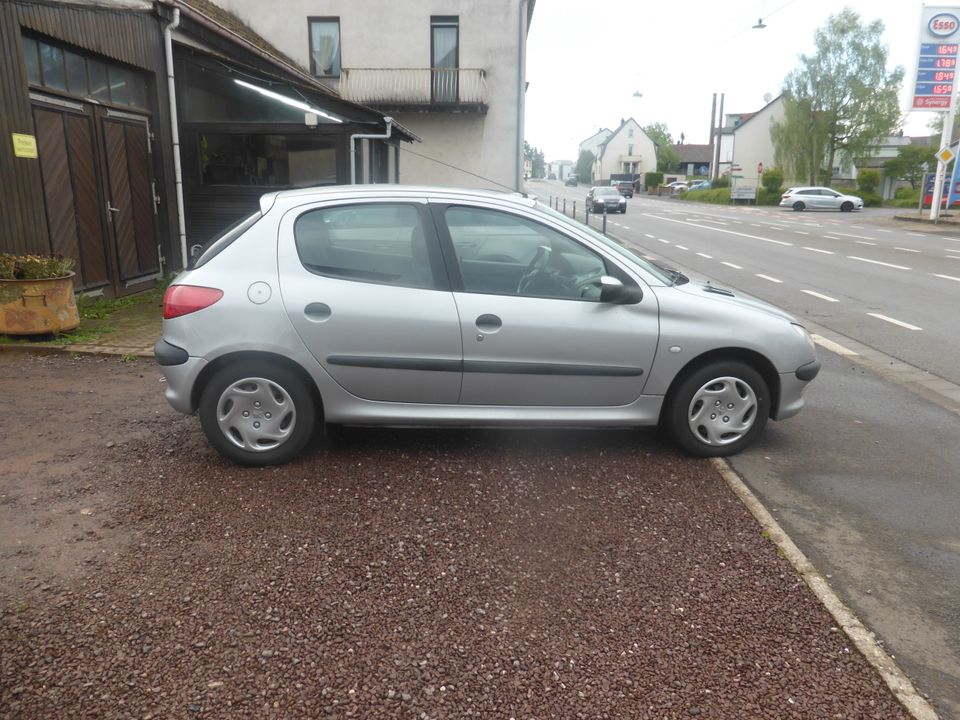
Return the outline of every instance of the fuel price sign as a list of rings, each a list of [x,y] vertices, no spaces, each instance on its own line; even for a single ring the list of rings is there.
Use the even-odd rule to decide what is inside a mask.
[[[960,8],[934,7],[923,7],[922,13],[921,35],[916,75],[914,79],[912,109],[921,110],[949,111],[956,81],[958,54],[960,50]]]

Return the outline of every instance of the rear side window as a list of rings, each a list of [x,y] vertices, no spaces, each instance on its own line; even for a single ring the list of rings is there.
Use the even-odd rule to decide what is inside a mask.
[[[189,267],[196,268],[205,264],[227,247],[254,225],[262,216],[259,210],[252,214],[237,221],[226,229],[222,234],[201,245],[196,245],[191,248],[191,256],[195,259]]]
[[[305,269],[315,274],[348,280],[427,289],[437,288],[421,213],[416,206],[401,204],[385,203],[356,205],[317,209],[301,214],[294,226],[294,237],[299,258]]]

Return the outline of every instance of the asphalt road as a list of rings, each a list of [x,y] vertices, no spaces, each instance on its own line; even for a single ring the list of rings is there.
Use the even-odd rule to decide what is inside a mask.
[[[960,417],[957,403],[937,405],[825,346],[819,349],[824,368],[807,393],[807,408],[798,416],[783,423],[771,423],[759,443],[730,462],[802,549],[922,690],[931,697],[944,718],[960,718],[960,501]],[[683,271],[767,300],[818,326],[828,329],[847,346],[874,348],[878,357],[901,361],[960,385],[960,235],[898,226],[889,210],[869,209],[859,213],[794,212],[771,208],[708,206],[673,199],[638,196],[629,201],[626,215],[608,215],[608,232],[654,258]],[[568,215],[575,200],[580,220],[586,189],[542,183],[543,196],[566,197]]]

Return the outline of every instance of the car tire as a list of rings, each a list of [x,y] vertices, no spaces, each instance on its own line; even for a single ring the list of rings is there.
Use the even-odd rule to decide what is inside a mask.
[[[626,214],[627,210],[626,206],[625,205],[621,211],[619,211],[623,214]]]
[[[265,466],[285,463],[300,453],[311,439],[316,423],[317,411],[313,397],[306,383],[292,370],[281,365],[260,360],[243,360],[226,365],[216,371],[202,389],[199,406],[199,416],[202,428],[211,445],[227,458],[239,464],[250,466]]]
[[[848,201],[841,204],[840,210],[843,212],[851,212],[853,209],[853,203]]]
[[[792,205],[793,210],[799,212],[805,210],[805,205],[802,201],[797,201]]]
[[[716,457],[736,454],[751,444],[764,429],[770,410],[770,396],[768,387],[760,373],[746,363],[730,360],[709,363],[693,370],[678,380],[667,397],[664,412],[664,428],[678,445],[686,452],[696,457]]]

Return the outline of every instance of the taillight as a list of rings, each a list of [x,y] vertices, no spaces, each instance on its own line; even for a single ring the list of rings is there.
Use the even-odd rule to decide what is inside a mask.
[[[222,298],[224,292],[218,289],[206,287],[186,285],[171,285],[166,289],[163,299],[163,319],[171,319],[197,311],[212,305]]]

